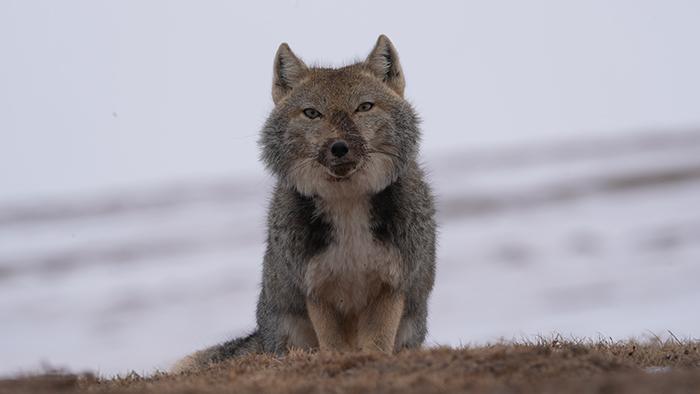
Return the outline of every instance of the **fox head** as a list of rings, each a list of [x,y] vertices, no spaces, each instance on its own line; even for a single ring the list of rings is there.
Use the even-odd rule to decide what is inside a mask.
[[[396,180],[416,160],[419,137],[418,119],[413,109],[403,97],[405,83],[397,52],[390,40],[382,34],[378,39],[374,48],[364,61],[337,69],[308,66],[294,54],[286,43],[281,44],[275,56],[272,95],[275,106],[261,133],[262,158],[267,168],[287,184],[305,196],[351,196],[360,193],[377,193]]]

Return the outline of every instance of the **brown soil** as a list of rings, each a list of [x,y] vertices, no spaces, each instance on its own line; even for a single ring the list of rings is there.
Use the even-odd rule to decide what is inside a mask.
[[[39,375],[0,380],[0,393],[241,393],[279,392],[284,393],[364,393],[369,392],[398,393],[469,392],[505,393],[558,393],[567,392],[590,393],[700,393],[700,343],[693,341],[676,341],[647,343],[627,342],[576,342],[553,339],[534,343],[504,344],[456,349],[442,348],[404,352],[393,356],[377,354],[339,354],[333,355],[302,352],[293,352],[286,356],[252,355],[209,367],[197,373],[177,375],[161,373],[148,377],[133,374],[112,379],[98,378],[88,374],[78,375],[56,372]]]

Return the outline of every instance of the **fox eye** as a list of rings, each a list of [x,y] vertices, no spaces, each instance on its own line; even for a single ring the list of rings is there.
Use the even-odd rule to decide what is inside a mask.
[[[315,119],[321,117],[321,113],[320,112],[313,108],[307,108],[303,110],[304,115],[310,119]]]
[[[364,102],[360,104],[356,110],[356,112],[366,112],[373,108],[374,104],[370,102]]]

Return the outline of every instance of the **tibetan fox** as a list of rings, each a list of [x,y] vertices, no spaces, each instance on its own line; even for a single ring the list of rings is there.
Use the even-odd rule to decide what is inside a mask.
[[[390,40],[382,34],[366,60],[338,69],[308,66],[294,54],[286,43],[281,44],[275,56],[272,95],[275,106],[264,126],[259,140],[264,164],[277,180],[268,210],[266,250],[263,262],[262,281],[256,312],[257,328],[252,334],[194,353],[177,363],[173,371],[187,371],[243,354],[263,352],[282,354],[291,348],[318,349],[322,351],[376,351],[388,353],[421,345],[426,335],[427,304],[435,273],[435,214],[433,198],[417,160],[420,133],[417,114],[403,96],[405,83],[397,52]]]

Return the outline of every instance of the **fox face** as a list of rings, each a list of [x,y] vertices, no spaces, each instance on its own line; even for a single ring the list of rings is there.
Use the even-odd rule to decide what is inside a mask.
[[[264,126],[260,140],[263,160],[269,170],[303,195],[338,196],[378,192],[397,179],[408,164],[416,160],[419,135],[416,113],[403,98],[404,80],[397,52],[387,37],[380,36],[374,48],[365,61],[337,69],[310,67],[293,54],[287,44],[281,44],[275,58],[272,94],[275,107]]]

